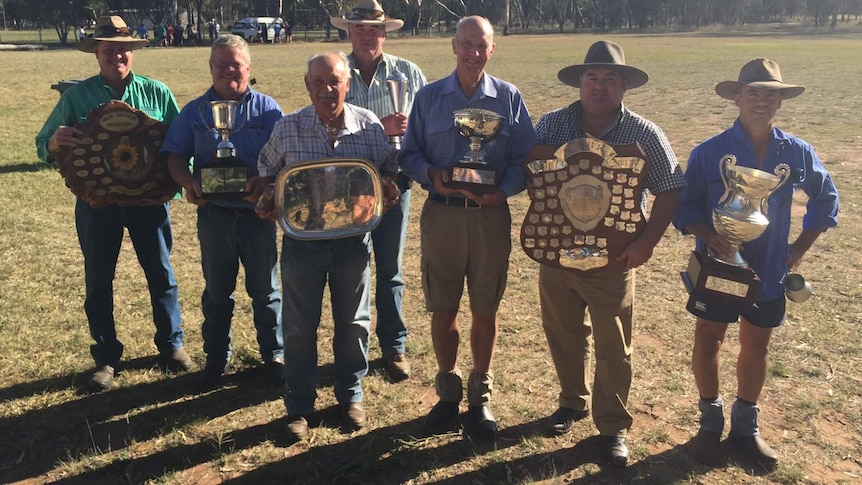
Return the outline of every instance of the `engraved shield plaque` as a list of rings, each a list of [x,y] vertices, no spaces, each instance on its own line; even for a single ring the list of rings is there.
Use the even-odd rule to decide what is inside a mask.
[[[520,232],[521,245],[529,257],[542,264],[577,271],[585,271],[617,265],[614,260],[622,250],[639,236],[647,222],[641,209],[642,186],[649,168],[645,155],[638,145],[611,145],[592,137],[574,139],[559,147],[542,147],[540,155],[543,159],[524,162],[528,177],[529,208]]]
[[[96,208],[116,203],[120,205],[152,205],[161,203],[179,191],[180,187],[169,175],[166,156],[160,155],[160,149],[168,128],[167,124],[154,120],[142,112],[121,101],[113,100],[91,110],[85,121],[77,126],[84,134],[80,145],[64,149],[57,161],[60,172],[71,191]]]

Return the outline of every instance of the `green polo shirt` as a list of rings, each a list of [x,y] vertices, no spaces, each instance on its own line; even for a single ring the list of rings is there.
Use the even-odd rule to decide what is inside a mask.
[[[85,120],[90,110],[112,100],[120,100],[142,111],[155,120],[170,124],[179,113],[178,105],[170,89],[162,82],[131,73],[131,81],[121,97],[104,81],[100,74],[82,81],[68,88],[63,94],[41,130],[35,139],[38,158],[47,163],[52,163],[47,147],[47,143],[59,126],[73,126]]]

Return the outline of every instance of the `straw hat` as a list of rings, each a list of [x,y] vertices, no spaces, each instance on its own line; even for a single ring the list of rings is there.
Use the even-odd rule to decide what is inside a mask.
[[[330,21],[333,26],[342,30],[348,30],[349,24],[358,24],[381,25],[385,26],[385,31],[388,32],[400,29],[404,24],[403,20],[390,18],[386,16],[384,11],[378,0],[358,0],[352,10],[350,17],[346,18],[338,17],[331,17]]]
[[[598,41],[589,48],[583,63],[569,66],[562,69],[558,72],[558,77],[561,82],[576,87],[580,87],[580,77],[587,70],[595,68],[607,68],[616,70],[622,73],[626,81],[627,89],[633,89],[647,84],[649,77],[647,73],[637,68],[626,65],[623,49],[613,41]]]
[[[102,16],[97,19],[93,36],[85,38],[79,43],[78,48],[81,51],[91,53],[95,52],[97,41],[125,42],[130,44],[132,50],[138,49],[143,47],[149,45],[149,41],[144,39],[138,39],[131,37],[131,33],[128,27],[122,18],[118,16]]]
[[[756,88],[780,90],[782,100],[794,98],[805,92],[805,87],[796,85],[787,84],[783,82],[778,63],[764,58],[757,58],[745,64],[740,71],[738,81],[724,81],[716,85],[715,90],[718,95],[726,99],[733,100],[738,90],[743,86],[750,86]]]

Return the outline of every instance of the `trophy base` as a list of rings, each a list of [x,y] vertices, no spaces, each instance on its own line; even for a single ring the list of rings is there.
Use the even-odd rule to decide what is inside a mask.
[[[446,185],[449,188],[465,189],[477,193],[483,193],[497,190],[498,182],[498,170],[490,165],[482,163],[478,163],[461,162],[456,164],[449,170],[450,180]]]
[[[754,307],[756,295],[761,287],[761,281],[755,272],[751,269],[738,267],[719,262],[700,251],[693,251],[686,271],[680,274],[690,296],[687,307],[702,309],[710,305],[719,305],[733,308],[740,311]]]
[[[198,172],[203,198],[238,199],[250,194],[244,190],[249,179],[247,166],[235,157],[225,157],[223,158],[216,158],[214,162],[198,169]]]

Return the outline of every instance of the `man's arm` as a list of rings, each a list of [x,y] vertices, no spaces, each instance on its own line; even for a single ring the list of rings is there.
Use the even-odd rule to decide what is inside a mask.
[[[674,216],[680,201],[680,189],[660,193],[656,195],[649,220],[644,230],[643,234],[625,248],[616,259],[617,262],[625,262],[628,269],[637,268],[649,260],[652,255],[653,249],[657,245]]]

